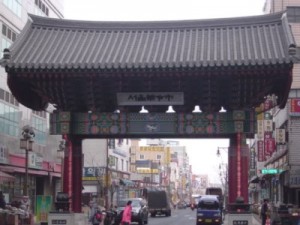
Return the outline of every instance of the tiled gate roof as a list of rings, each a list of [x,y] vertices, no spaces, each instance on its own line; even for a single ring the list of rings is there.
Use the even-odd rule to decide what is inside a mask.
[[[12,92],[19,102],[35,110],[43,110],[49,102],[54,104],[58,110],[84,112],[88,111],[111,112],[117,109],[126,112],[138,112],[141,106],[119,106],[117,100],[117,93],[128,92],[157,92],[161,93],[180,92],[184,94],[184,105],[175,105],[175,112],[191,112],[196,104],[205,112],[218,111],[222,106],[229,110],[253,109],[264,101],[267,95],[275,95],[281,108],[285,105],[292,80],[293,61],[288,51],[294,49],[295,43],[286,15],[283,11],[275,14],[236,18],[178,21],[136,22],[102,22],[65,20],[40,17],[31,15],[25,27],[13,45],[5,53],[6,58],[1,60],[1,65],[5,67],[8,74],[8,84]],[[146,107],[154,112],[165,112],[168,107],[154,104]]]

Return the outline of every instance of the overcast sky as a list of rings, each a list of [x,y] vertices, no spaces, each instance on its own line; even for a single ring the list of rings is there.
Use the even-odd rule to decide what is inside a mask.
[[[83,1],[81,0],[65,0],[65,19],[89,20],[104,21],[146,21],[169,20],[187,20],[202,19],[221,18],[247,16],[259,15],[263,14],[263,7],[266,0],[176,0],[89,0]],[[228,147],[229,143],[228,139],[203,139],[197,140],[193,139],[185,140],[180,138],[180,144],[186,146],[194,173],[203,174],[208,174],[211,182],[215,182],[220,183],[219,176],[219,164],[224,163],[227,159],[227,151],[224,150],[224,147]],[[217,157],[216,154],[218,147],[221,147],[222,159]]]
[[[262,14],[264,4],[265,0],[88,0],[84,1],[80,0],[65,0],[65,18],[70,19],[92,20],[115,21],[125,21],[166,20],[199,19],[212,18],[219,18],[245,16],[258,15]]]

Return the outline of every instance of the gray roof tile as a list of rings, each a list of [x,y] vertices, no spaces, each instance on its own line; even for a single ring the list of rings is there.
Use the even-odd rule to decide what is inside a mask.
[[[100,69],[139,68],[162,68],[231,66],[252,65],[268,65],[286,63],[290,63],[291,59],[288,53],[288,47],[295,42],[284,13],[278,13],[268,15],[222,19],[179,21],[135,22],[102,22],[65,20],[41,17],[30,15],[30,19],[27,23],[21,34],[11,48],[11,59],[3,64],[9,68],[44,68],[53,69],[60,68],[64,69],[68,68],[81,69],[87,68]]]

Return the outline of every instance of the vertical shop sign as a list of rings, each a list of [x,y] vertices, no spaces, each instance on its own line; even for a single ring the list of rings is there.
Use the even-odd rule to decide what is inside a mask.
[[[262,162],[265,161],[264,150],[264,142],[260,140],[258,141],[257,142],[257,146],[258,158],[258,162]]]
[[[284,140],[286,139],[285,134],[285,129],[276,129],[276,143],[279,144],[285,144],[286,141]]]
[[[273,153],[275,150],[275,141],[272,135],[272,132],[265,132],[264,139],[264,152],[265,158],[271,157]]]
[[[259,140],[263,140],[264,136],[264,120],[257,120],[257,139]]]
[[[264,132],[272,132],[273,130],[273,121],[270,119],[265,119],[264,122]]]
[[[254,148],[251,148],[250,153],[250,169],[255,169],[255,152]]]

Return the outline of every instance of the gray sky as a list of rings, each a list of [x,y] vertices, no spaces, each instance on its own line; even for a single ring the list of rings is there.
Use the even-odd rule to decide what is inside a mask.
[[[186,20],[220,18],[259,15],[263,14],[263,7],[266,0],[176,0],[89,0],[83,1],[81,0],[65,0],[65,19],[89,20],[106,21],[140,21],[175,20]],[[186,146],[194,173],[201,174],[208,174],[211,182],[220,183],[219,175],[219,164],[224,163],[227,159],[227,152],[221,149],[222,158],[215,157],[218,147],[228,147],[229,143],[228,139],[202,139],[198,140],[192,139],[179,139],[181,145]]]
[[[128,20],[126,21],[165,20],[199,19],[211,18],[217,18],[232,17],[256,15],[262,14],[264,4],[265,0],[150,0],[88,0],[84,1],[80,0],[65,0],[65,17],[68,19],[95,20],[114,21],[121,21]]]

